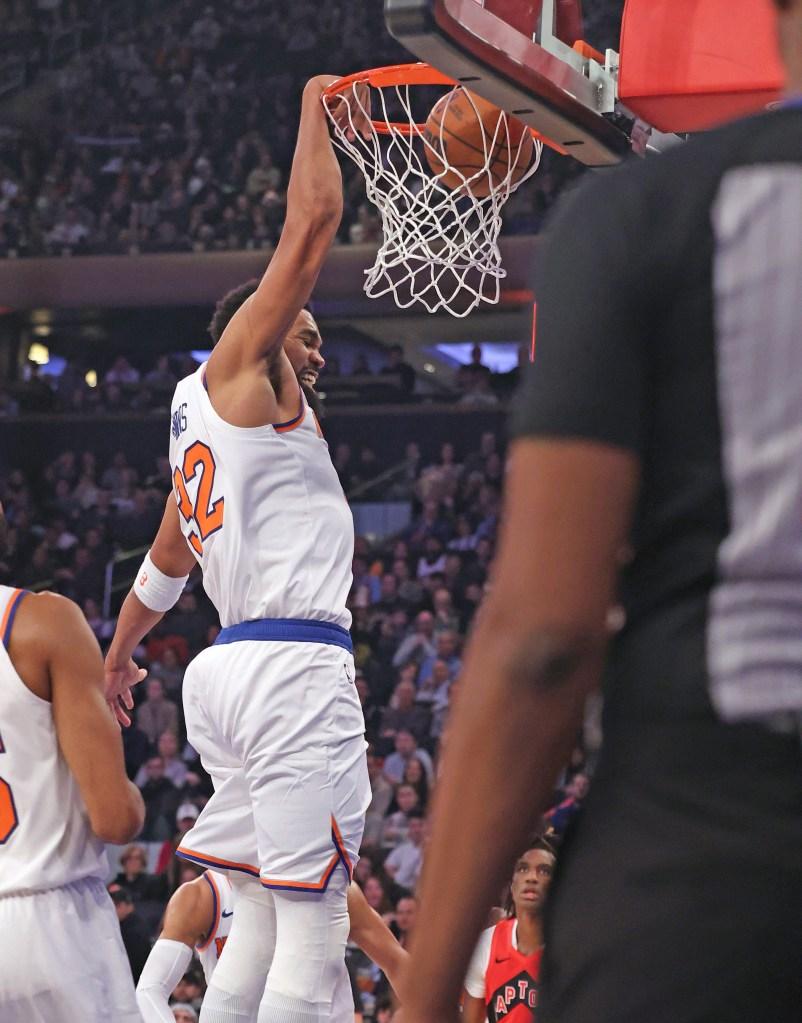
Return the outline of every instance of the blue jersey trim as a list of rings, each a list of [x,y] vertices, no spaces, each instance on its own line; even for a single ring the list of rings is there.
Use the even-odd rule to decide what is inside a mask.
[[[3,644],[7,649],[15,617],[21,602],[31,591],[22,589],[13,597],[11,603],[7,616],[5,629],[3,633],[2,640]]]
[[[301,619],[266,619],[245,622],[223,629],[214,641],[214,645],[222,645],[246,640],[263,641],[304,642],[338,646],[352,654],[353,646],[350,633],[342,627],[330,622]]]
[[[212,940],[217,932],[219,924],[218,909],[218,896],[217,889],[212,879],[208,876],[208,872],[204,872],[202,876],[211,890],[213,901],[212,925],[209,932],[201,943],[194,947],[199,951],[203,951],[210,946]]]
[[[184,851],[179,848],[175,853],[177,857],[213,870],[222,871],[235,871],[259,879],[259,872],[258,868],[251,868],[245,865],[236,865],[214,858],[210,858],[194,853]]]

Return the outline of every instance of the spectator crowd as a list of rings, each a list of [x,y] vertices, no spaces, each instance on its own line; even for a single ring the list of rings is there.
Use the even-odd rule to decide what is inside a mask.
[[[449,716],[458,697],[464,640],[489,580],[499,517],[503,463],[496,434],[485,433],[479,449],[462,455],[452,443],[443,444],[434,458],[409,451],[409,483],[416,513],[402,534],[372,545],[362,536],[356,537],[350,598],[357,688],[365,716],[372,795],[356,878],[369,902],[389,923],[403,944],[415,929],[415,893],[426,847],[426,814],[437,779],[438,759],[447,740]],[[193,573],[182,597],[137,652],[137,659],[150,673],[137,692],[134,722],[123,734],[127,770],[146,799],[146,821],[137,843],[115,853],[120,868],[111,889],[136,976],[159,926],[166,900],[181,882],[196,876],[196,868],[177,859],[173,852],[211,794],[211,784],[185,734],[181,701],[183,673],[190,659],[214,640],[219,628],[216,614],[204,593],[198,573]],[[65,451],[48,465],[38,480],[15,468],[0,481],[0,493],[8,524],[7,548],[0,569],[3,579],[24,587],[44,583],[78,601],[102,647],[108,644],[115,621],[103,615],[104,567],[114,550],[147,544],[156,530],[170,482],[169,463],[159,457],[151,474],[139,473],[120,451],[104,466],[89,452]],[[358,949],[348,947],[349,965],[369,1019],[389,1019],[390,988],[376,966]],[[578,751],[571,772],[555,799],[550,823],[560,832],[585,794],[582,754]],[[204,990],[201,977],[193,967],[175,998],[197,1009]]]
[[[63,82],[34,128],[0,137],[0,257],[109,253],[114,254],[271,249],[277,241],[284,220],[287,184],[303,84],[309,76],[325,72],[348,73],[369,66],[407,61],[410,57],[386,32],[381,5],[344,0],[320,6],[309,0],[276,0],[268,5],[250,0],[204,6],[193,0],[164,5],[148,4],[134,28],[114,30],[62,70]],[[575,162],[546,155],[540,174],[514,196],[506,211],[505,228],[510,233],[532,233],[539,228],[544,212],[568,180],[581,172]],[[350,161],[344,161],[345,210],[338,241],[376,243],[380,238],[380,220],[365,199],[364,180]],[[6,0],[23,25],[33,17],[30,4]],[[80,18],[82,7],[73,0],[60,16]],[[333,55],[321,66],[321,53]]]
[[[76,359],[66,362],[58,375],[46,373],[36,363],[29,361],[20,380],[8,384],[0,395],[0,420],[30,413],[68,413],[77,415],[120,414],[162,411],[168,410],[177,381],[197,370],[198,361],[186,351],[152,356],[113,354],[105,369],[87,374],[88,364]],[[404,358],[403,346],[396,344],[381,353],[372,350],[371,361],[363,351],[343,360],[328,352],[321,383],[335,402],[337,385],[342,384],[342,404],[365,404],[376,403],[370,388],[382,386],[376,393],[383,403],[404,402],[432,396],[418,393],[418,373]],[[529,359],[529,347],[520,346],[518,364],[506,373],[494,373],[482,361],[482,345],[476,344],[472,349],[470,362],[456,369],[451,380],[444,372],[443,379],[451,389],[441,389],[436,396],[439,403],[455,402],[467,409],[494,409],[511,396]],[[360,474],[362,478],[374,468],[365,464]]]

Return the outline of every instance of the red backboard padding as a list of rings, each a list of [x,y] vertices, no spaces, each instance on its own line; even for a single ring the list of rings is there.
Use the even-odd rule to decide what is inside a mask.
[[[537,30],[542,7],[542,0],[484,0],[483,7],[531,39]],[[582,38],[583,32],[583,21],[581,0],[557,0],[556,19],[556,33],[558,38],[569,45]]]
[[[627,0],[622,25],[619,91],[622,100],[637,115],[661,131],[682,133],[702,130],[724,121],[759,111],[781,95],[785,80],[777,43],[777,23],[772,0]]]

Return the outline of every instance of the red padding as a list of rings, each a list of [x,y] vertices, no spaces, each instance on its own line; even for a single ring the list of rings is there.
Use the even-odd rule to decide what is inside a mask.
[[[484,8],[531,39],[537,31],[542,7],[542,0],[484,0]],[[557,0],[556,17],[556,33],[559,39],[571,46],[583,37],[583,21],[581,0]]]
[[[622,100],[637,115],[661,131],[686,133],[701,130],[734,118],[756,112],[781,96],[786,78],[778,50],[776,14],[771,0],[627,0],[622,25],[619,92]]]

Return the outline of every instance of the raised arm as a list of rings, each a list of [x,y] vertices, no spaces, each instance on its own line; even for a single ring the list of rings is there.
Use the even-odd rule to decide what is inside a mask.
[[[154,582],[145,566],[138,572],[137,577],[123,604],[106,658],[106,697],[116,714],[120,723],[127,726],[131,723],[127,713],[133,706],[130,688],[145,678],[146,670],[138,668],[132,659],[133,652],[145,635],[158,623],[169,608],[172,594],[177,600],[187,576],[196,563],[181,532],[176,501],[172,494],[167,497],[164,516],[148,556],[155,570],[166,578],[165,589],[170,592],[162,605],[165,610],[155,610],[143,601],[158,603],[147,596],[147,587]]]
[[[180,886],[168,902],[162,931],[147,960],[136,988],[137,1003],[144,1023],[174,1023],[173,1013],[169,1006],[169,999],[192,961],[192,950],[206,935],[213,922],[213,901],[210,886],[201,878]]]
[[[279,354],[288,329],[309,298],[339,225],[343,206],[341,172],[330,141],[328,121],[322,102],[323,89],[337,78],[331,76],[320,76],[311,80],[304,89],[298,137],[287,192],[287,212],[278,246],[256,290],[235,313],[210,357],[207,369],[207,384],[217,409],[228,418],[246,402],[261,400],[268,422],[273,415],[265,369]],[[252,397],[249,392],[250,387],[262,387]]]
[[[144,823],[144,805],[139,790],[127,779],[120,733],[103,697],[103,662],[99,646],[80,609],[72,602],[56,594],[45,593],[26,597],[20,605],[11,639],[10,654],[22,677],[34,682],[36,694],[51,700],[58,743],[83,797],[92,830],[104,842],[125,843],[135,837]]]

